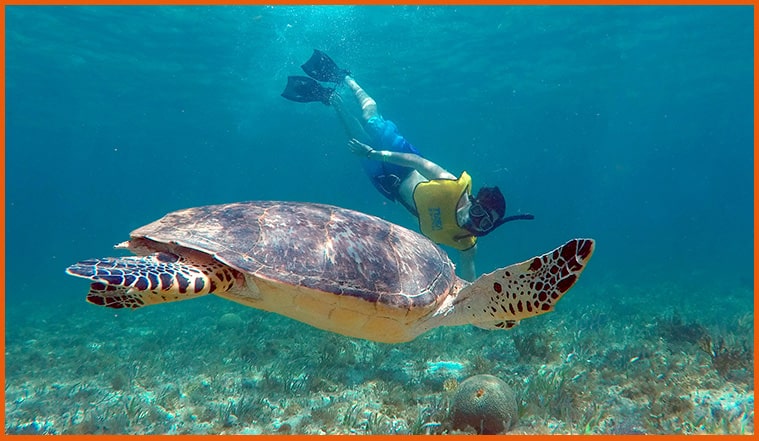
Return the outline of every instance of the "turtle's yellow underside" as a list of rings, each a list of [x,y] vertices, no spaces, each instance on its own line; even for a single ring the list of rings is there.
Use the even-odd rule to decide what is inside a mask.
[[[421,329],[422,317],[436,310],[438,305],[433,304],[426,308],[399,309],[384,304],[346,295],[338,295],[317,290],[270,281],[246,274],[246,284],[244,288],[216,294],[222,297],[247,306],[280,314],[324,330],[348,336],[388,343],[394,343],[410,341],[428,328]]]

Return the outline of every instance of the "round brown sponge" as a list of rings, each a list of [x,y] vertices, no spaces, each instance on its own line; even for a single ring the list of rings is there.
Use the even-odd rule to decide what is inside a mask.
[[[492,375],[475,375],[464,380],[459,386],[452,403],[452,413],[453,428],[461,430],[466,429],[468,426],[474,428],[478,434],[496,434],[508,432],[516,425],[518,419],[517,400],[515,392],[507,383]]]

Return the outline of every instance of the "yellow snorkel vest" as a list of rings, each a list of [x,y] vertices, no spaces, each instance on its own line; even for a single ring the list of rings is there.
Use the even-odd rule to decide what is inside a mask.
[[[458,226],[456,212],[457,205],[463,194],[471,194],[471,177],[465,172],[463,172],[458,180],[446,179],[438,179],[421,182],[415,187],[413,195],[418,215],[420,229],[423,234],[437,243],[443,244],[461,250],[465,250],[474,246],[477,239],[467,230]]]

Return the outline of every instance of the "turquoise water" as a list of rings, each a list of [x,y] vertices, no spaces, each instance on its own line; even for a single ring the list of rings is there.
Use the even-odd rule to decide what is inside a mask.
[[[753,432],[753,10],[749,7],[380,7],[340,6],[110,7],[6,7],[6,431],[65,433],[274,433],[450,433],[450,384],[476,372],[500,376],[520,393],[522,414],[516,433]],[[324,333],[308,326],[213,298],[116,313],[85,303],[86,282],[64,275],[65,267],[82,259],[105,256],[134,229],[178,208],[255,199],[295,200],[328,203],[367,212],[413,229],[417,222],[398,204],[390,203],[375,191],[346,147],[345,135],[332,110],[318,103],[298,104],[279,97],[288,75],[297,75],[315,47],[323,50],[348,69],[420,152],[457,175],[464,169],[474,177],[474,187],[497,184],[506,194],[509,212],[535,213],[535,221],[506,224],[478,244],[478,271],[487,272],[549,250],[573,237],[595,237],[598,249],[581,280],[551,314],[525,321],[513,332],[487,332],[468,327],[437,330],[409,344],[388,347]],[[465,366],[438,379],[430,366]],[[247,400],[268,411],[225,410]],[[234,314],[241,324],[224,327],[223,315]]]

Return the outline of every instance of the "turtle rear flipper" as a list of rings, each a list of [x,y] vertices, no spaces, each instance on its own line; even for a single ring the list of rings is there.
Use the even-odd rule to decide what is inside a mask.
[[[82,261],[67,268],[66,272],[72,275],[92,280],[87,298],[88,302],[106,307],[135,309],[147,305],[190,299],[214,292],[225,292],[231,288],[236,278],[235,271],[208,256],[206,258],[180,257],[170,253],[160,252],[153,255],[95,259]]]
[[[474,324],[485,329],[507,329],[512,327],[520,320],[552,311],[555,305],[575,283],[587,264],[594,251],[595,243],[594,239],[573,239],[552,251],[537,257],[483,275],[474,282],[462,289],[460,297],[454,306],[457,312],[452,320],[458,323],[462,322]]]

